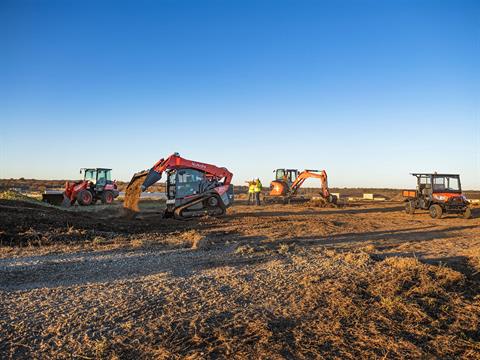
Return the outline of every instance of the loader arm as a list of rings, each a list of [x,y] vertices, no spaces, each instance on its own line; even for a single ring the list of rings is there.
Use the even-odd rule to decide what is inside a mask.
[[[316,170],[305,170],[300,173],[296,179],[292,184],[290,190],[291,195],[295,195],[299,188],[302,186],[306,179],[312,178],[316,178],[320,179],[321,183],[322,191],[322,195],[326,198],[330,196],[330,191],[329,193],[327,178],[327,174],[325,170],[320,171]]]
[[[186,168],[196,169],[206,173],[208,175],[215,178],[221,182],[223,178],[224,185],[230,185],[233,176],[234,175],[225,168],[221,168],[214,165],[203,163],[182,158],[178,154],[174,154],[165,159],[160,159],[146,174],[146,178],[141,187],[142,191],[144,191],[150,186],[160,180],[163,172],[167,170],[172,170]]]

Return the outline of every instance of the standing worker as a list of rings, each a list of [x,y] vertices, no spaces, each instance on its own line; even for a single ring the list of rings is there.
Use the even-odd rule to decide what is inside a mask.
[[[255,180],[251,180],[253,181],[247,181],[248,187],[248,199],[247,204],[250,205],[254,203],[255,195]]]
[[[255,197],[256,205],[259,206],[260,204],[260,194],[262,190],[262,184],[259,178],[256,178],[254,186]]]

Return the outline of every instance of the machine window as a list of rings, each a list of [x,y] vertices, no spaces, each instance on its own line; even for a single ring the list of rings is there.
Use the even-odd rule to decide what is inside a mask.
[[[434,177],[434,179],[433,190],[437,192],[445,191],[448,192],[459,192],[460,190],[460,185],[458,177],[448,176],[444,176],[440,177]]]
[[[177,172],[176,181],[176,198],[182,198],[186,196],[193,195],[199,192],[201,182],[205,181],[205,177],[204,173],[196,170],[190,169],[182,170]]]
[[[92,169],[90,170],[85,170],[85,180],[92,181],[94,184],[96,181],[96,171]]]
[[[283,169],[277,169],[276,174],[276,180],[285,180],[285,170]]]

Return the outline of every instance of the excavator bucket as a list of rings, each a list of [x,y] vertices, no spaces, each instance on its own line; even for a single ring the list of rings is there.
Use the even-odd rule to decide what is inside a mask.
[[[142,191],[141,187],[145,180],[149,172],[149,170],[135,173],[126,188],[124,202],[124,207],[127,211],[137,213],[135,212],[139,212],[138,204],[140,196]]]

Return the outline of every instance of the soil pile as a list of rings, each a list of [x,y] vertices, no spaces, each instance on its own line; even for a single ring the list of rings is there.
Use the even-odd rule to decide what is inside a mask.
[[[124,208],[128,212],[139,212],[139,208],[138,205],[141,193],[141,186],[145,179],[146,175],[144,175],[136,178],[127,186],[125,194],[124,203]]]
[[[9,190],[1,192],[0,193],[0,199],[3,200],[17,200],[31,202],[39,203],[38,201],[25,195],[13,190]]]

